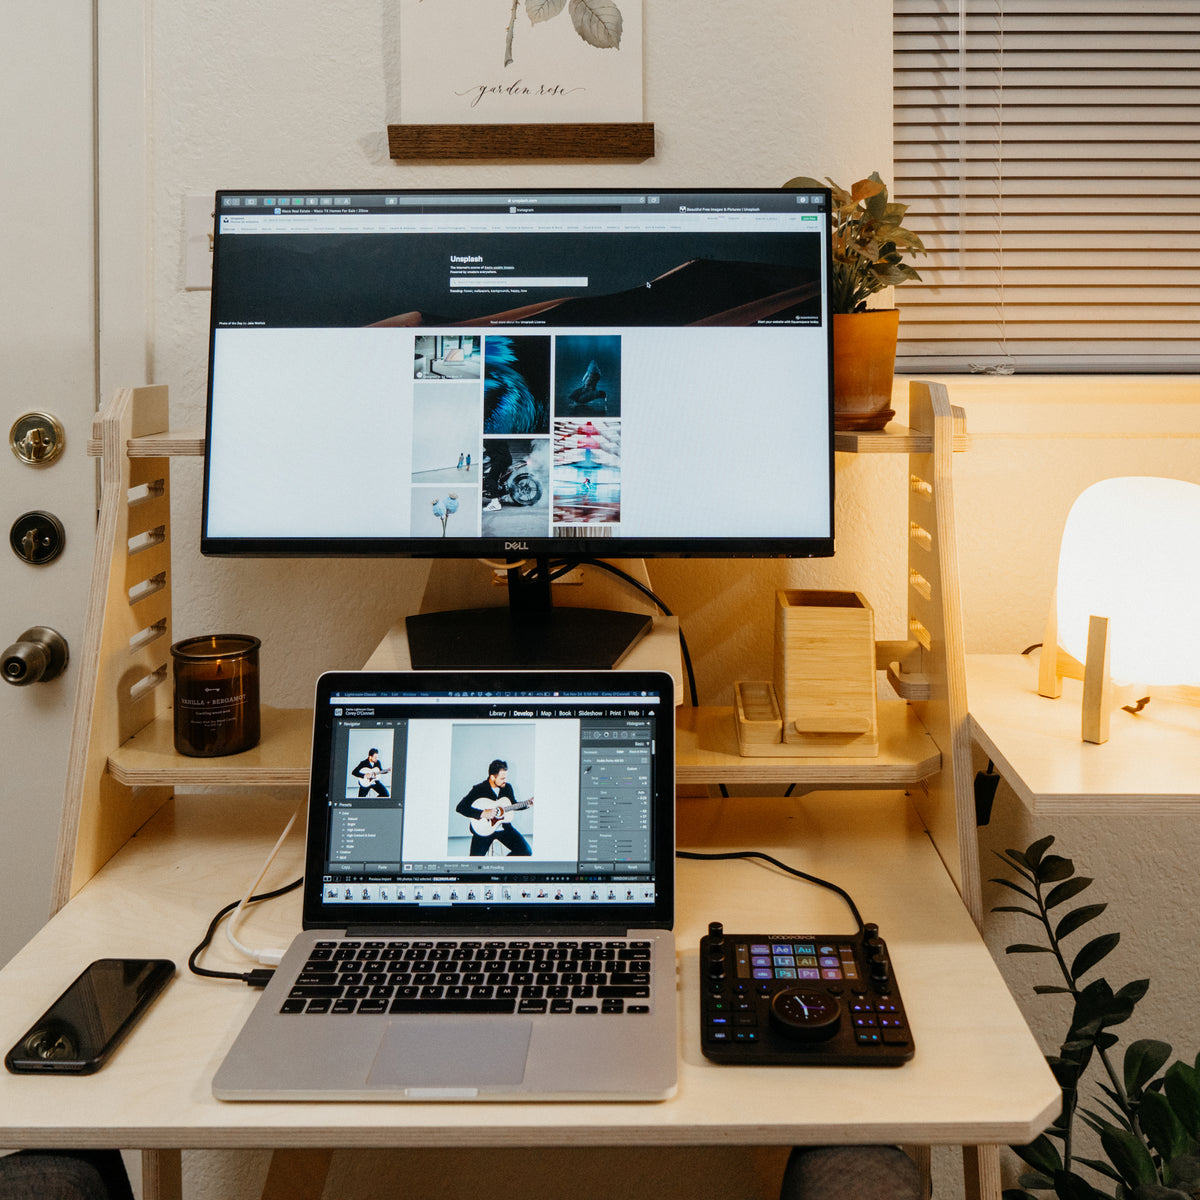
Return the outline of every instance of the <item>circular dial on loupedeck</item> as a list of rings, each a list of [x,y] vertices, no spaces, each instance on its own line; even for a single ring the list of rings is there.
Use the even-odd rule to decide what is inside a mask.
[[[807,1041],[820,1041],[832,1037],[840,1026],[842,1009],[839,1001],[834,997],[821,993],[807,992],[792,988],[776,992],[771,1001],[770,1014],[772,1024],[779,1032],[792,1039]]]

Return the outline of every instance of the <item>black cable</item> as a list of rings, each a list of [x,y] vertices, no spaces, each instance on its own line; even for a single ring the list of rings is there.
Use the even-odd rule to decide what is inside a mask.
[[[577,560],[555,560],[559,569],[550,573],[551,580],[568,573],[578,565],[590,565],[607,572],[631,585],[652,601],[664,615],[670,617],[675,615],[660,597],[634,576],[610,563],[599,559],[586,558]],[[680,647],[689,686],[689,694],[692,707],[698,707],[698,692],[691,658],[683,631],[680,629]]]
[[[241,899],[228,903],[214,916],[202,940],[191,953],[188,960],[188,967],[195,974],[203,977],[236,980],[252,986],[264,986],[273,971],[255,970],[243,973],[218,971],[200,967],[197,963],[198,956],[209,946],[222,919],[239,906]],[[303,876],[286,885],[272,891],[252,896],[248,899],[247,904],[259,902],[277,898],[294,890],[302,884]]]
[[[680,850],[676,849],[676,858],[705,861],[749,859],[758,859],[769,863],[787,873],[833,892],[840,896],[849,908],[856,922],[860,936],[864,930],[864,922],[852,897],[840,886],[792,867],[763,852],[757,851],[739,851],[706,853]]]

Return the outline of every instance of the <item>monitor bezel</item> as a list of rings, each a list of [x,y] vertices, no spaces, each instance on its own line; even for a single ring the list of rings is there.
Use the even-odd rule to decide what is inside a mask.
[[[831,558],[835,551],[834,511],[835,507],[833,365],[833,325],[829,282],[832,275],[832,195],[828,188],[698,187],[675,188],[551,187],[507,188],[330,188],[280,189],[233,188],[217,190],[214,202],[214,250],[207,369],[200,550],[205,557],[306,558],[405,558],[428,559],[500,558],[519,556],[559,560],[604,558]],[[220,282],[220,221],[223,196],[310,195],[315,192],[379,198],[400,193],[435,197],[472,196],[536,197],[625,195],[640,192],[666,196],[704,195],[715,197],[796,194],[823,196],[828,225],[822,268],[825,276],[823,324],[826,334],[827,510],[825,514],[826,533],[777,536],[755,535],[708,537],[680,533],[666,536],[617,535],[590,537],[585,535],[506,538],[484,536],[439,538],[371,535],[356,537],[215,536],[208,533],[213,407],[213,368],[218,327],[214,319]]]

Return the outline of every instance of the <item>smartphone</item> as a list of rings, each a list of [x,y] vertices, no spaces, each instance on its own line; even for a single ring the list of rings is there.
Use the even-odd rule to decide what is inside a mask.
[[[88,1074],[97,1072],[123,1038],[175,974],[175,964],[168,960],[126,959],[109,958],[92,961],[6,1055],[5,1064],[9,1072]]]

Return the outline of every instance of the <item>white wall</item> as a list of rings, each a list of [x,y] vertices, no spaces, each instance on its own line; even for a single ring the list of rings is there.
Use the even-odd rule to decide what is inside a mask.
[[[173,425],[202,426],[208,294],[183,292],[182,198],[222,186],[549,184],[777,184],[800,172],[849,181],[875,170],[890,175],[890,2],[834,5],[825,0],[646,0],[646,117],[657,125],[657,154],[648,163],[624,165],[399,166],[386,159],[384,129],[396,113],[397,35],[393,5],[365,0],[196,0],[153,6],[150,32],[153,375],[172,388]],[[1195,381],[981,380],[950,380],[953,402],[965,405],[976,445],[955,462],[967,645],[969,651],[1015,651],[1039,640],[1062,518],[1074,496],[1090,479],[1125,472],[1175,473],[1199,480]],[[426,573],[422,564],[380,564],[370,585],[349,584],[342,563],[200,561],[186,531],[198,529],[199,466],[178,460],[174,464],[176,635],[237,626],[262,635],[265,700],[279,704],[304,704],[318,669],[359,664],[394,618],[415,608]],[[727,703],[731,679],[765,677],[770,656],[769,599],[775,586],[800,584],[861,588],[876,607],[880,638],[903,637],[903,464],[875,456],[838,456],[838,557],[826,563],[652,563],[652,582],[681,616],[695,657],[703,703]],[[1187,921],[1196,902],[1196,834],[1183,822],[1030,822],[1003,789],[994,826],[983,834],[984,846],[1024,845],[1043,832],[1059,833],[1062,852],[1078,858],[1113,905],[1103,924],[1126,933],[1111,974],[1121,982],[1147,973],[1154,981],[1145,1029],[1194,1054],[1200,1040],[1194,1003],[1194,940]],[[266,1168],[261,1154],[185,1155],[187,1186],[213,1199],[249,1195]],[[1056,1043],[1060,1017],[1029,998],[1028,979],[997,954],[1049,1050]],[[939,1153],[938,1197],[957,1194],[951,1159]],[[696,1196],[716,1194],[720,1172],[707,1166]],[[989,933],[997,949],[1020,932],[999,923]]]

